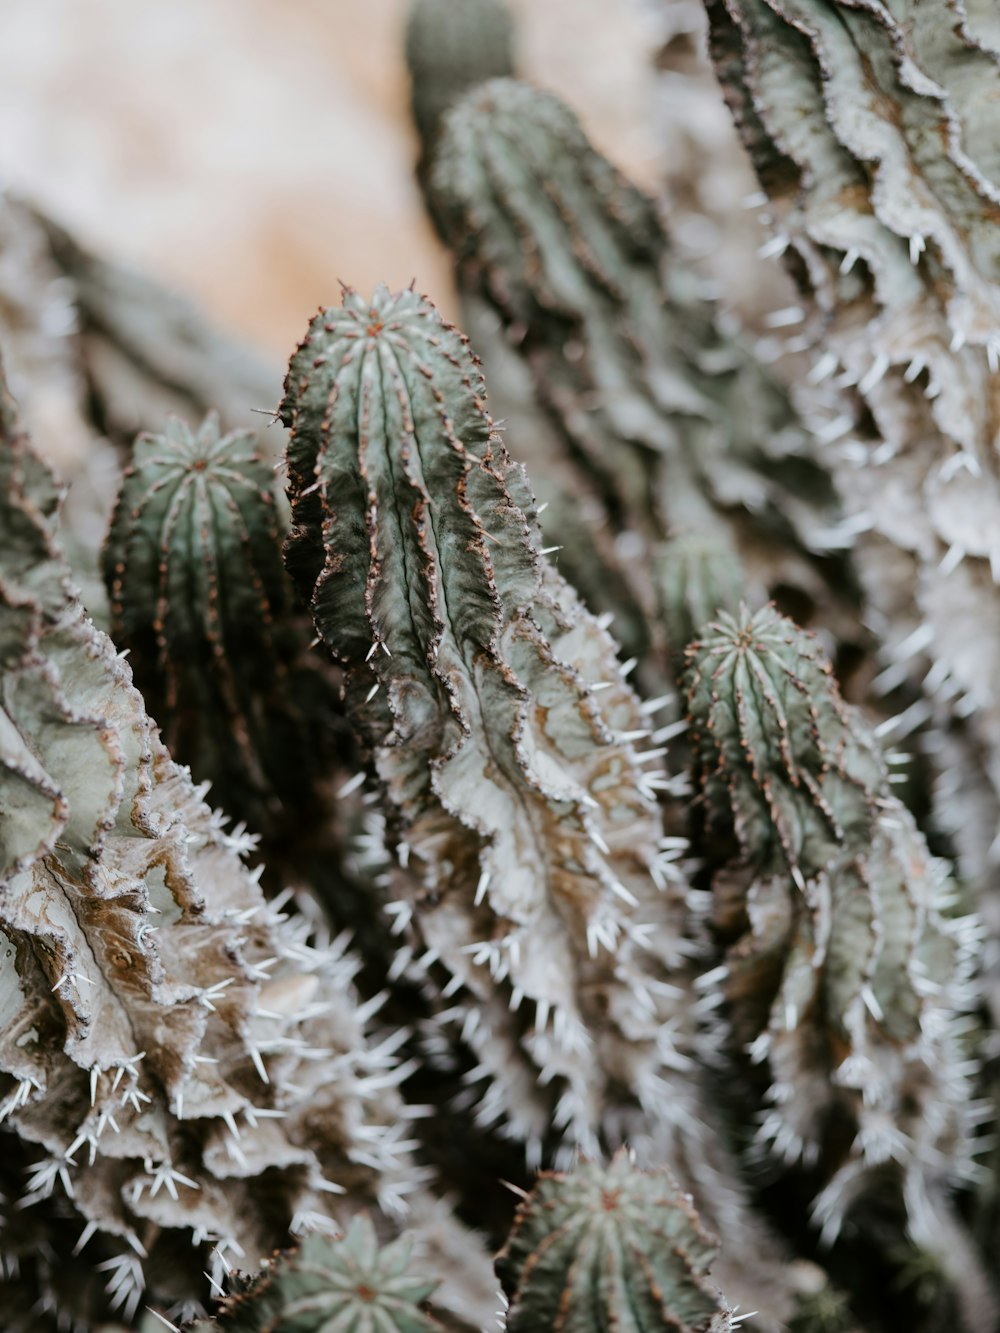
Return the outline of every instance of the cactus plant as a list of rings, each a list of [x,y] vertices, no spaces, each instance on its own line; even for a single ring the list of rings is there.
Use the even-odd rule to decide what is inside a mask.
[[[590,146],[573,114],[554,97],[510,80],[495,80],[471,92],[447,114],[430,183],[433,198],[456,256],[460,285],[492,303],[531,371],[536,393],[578,465],[586,471],[609,506],[613,524],[631,528],[647,550],[676,531],[697,530],[733,544],[765,587],[798,586],[813,604],[838,605],[849,623],[850,575],[833,560],[832,582],[824,582],[822,549],[847,539],[837,532],[837,501],[828,476],[809,454],[809,437],[782,390],[739,344],[721,334],[692,274],[672,261],[655,206]],[[648,604],[648,593],[636,592],[639,605]]]
[[[963,1033],[976,995],[969,982],[976,923],[955,912],[955,892],[944,867],[930,856],[910,814],[892,794],[887,766],[869,725],[840,699],[829,663],[815,639],[770,609],[719,616],[690,648],[687,680],[691,728],[709,841],[720,863],[715,884],[716,928],[729,945],[725,986],[735,1036],[756,1061],[768,1061],[772,1078],[761,1136],[781,1157],[817,1159],[839,1141],[817,1209],[830,1236],[836,1234],[851,1203],[892,1167],[904,1188],[925,1199],[944,1180],[970,1171],[971,1064]]]
[[[292,612],[280,550],[280,530],[271,469],[250,432],[220,434],[218,416],[211,413],[196,432],[174,417],[161,435],[139,435],[117,502],[104,552],[104,573],[112,608],[112,634],[120,647],[129,649],[133,676],[173,755],[190,765],[197,780],[211,782],[214,801],[258,833],[270,834],[317,806],[316,782],[330,766],[337,706],[332,687],[306,659],[309,633]]]
[[[1000,176],[995,147],[1000,138],[1000,58],[990,6],[931,4],[862,5],[831,0],[710,0],[708,7],[715,65],[768,199],[777,249],[783,249],[809,303],[806,333],[820,344],[814,378],[830,386],[827,435],[841,488],[864,536],[858,546],[867,597],[880,614],[894,676],[909,670],[945,711],[956,710],[983,747],[987,776],[993,787],[990,822],[1000,813],[1000,718],[995,691],[1000,555],[993,457],[1000,403],[1000,268],[996,215]],[[990,850],[968,869],[992,874]],[[961,805],[946,822],[964,823]]]
[[[343,1235],[332,1237],[313,1234],[304,1237],[294,1253],[277,1255],[259,1273],[247,1279],[238,1276],[231,1281],[230,1291],[211,1320],[196,1322],[189,1333],[321,1333],[334,1327],[342,1333],[443,1333],[443,1326],[423,1310],[438,1281],[416,1272],[411,1256],[412,1242],[402,1238],[381,1247],[370,1218],[359,1215]]]
[[[638,1172],[626,1151],[620,1150],[606,1167],[596,1162],[581,1162],[569,1173],[543,1173],[518,1209],[511,1234],[497,1260],[497,1272],[510,1303],[506,1333],[532,1333],[536,1330],[562,1328],[580,1333],[617,1326],[628,1311],[629,1326],[640,1333],[676,1330],[680,1333],[726,1333],[734,1327],[732,1314],[707,1275],[717,1252],[717,1242],[704,1229],[688,1198],[666,1172]]]
[[[53,536],[58,490],[20,432],[4,389],[0,468],[3,719],[0,929],[3,939],[2,1123],[8,1145],[18,1143],[24,1174],[18,1213],[9,1213],[0,1233],[0,1247],[15,1256],[36,1207],[46,1211],[54,1200],[76,1217],[79,1249],[98,1249],[109,1268],[111,1301],[132,1315],[144,1289],[167,1304],[198,1298],[202,1265],[178,1266],[168,1260],[178,1238],[255,1260],[300,1227],[329,1225],[343,1189],[393,1209],[420,1181],[403,1140],[408,1113],[391,1091],[406,1069],[395,1070],[392,1038],[369,1046],[350,986],[355,965],[341,942],[316,938],[307,918],[293,920],[266,904],[240,857],[247,843],[230,834],[158,741],[124,661],[84,617]]]

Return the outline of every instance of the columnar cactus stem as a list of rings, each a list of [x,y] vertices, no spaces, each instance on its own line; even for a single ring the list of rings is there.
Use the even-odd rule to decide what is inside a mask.
[[[910,1202],[931,1196],[945,1181],[969,1177],[971,1148],[968,1115],[974,1068],[963,1035],[975,994],[969,981],[975,922],[955,912],[955,892],[943,866],[932,858],[909,813],[892,794],[888,770],[876,740],[861,714],[841,703],[829,663],[812,637],[769,609],[720,616],[689,651],[688,681],[691,728],[710,843],[715,848],[730,846],[730,858],[715,877],[716,927],[730,944],[725,989],[735,1036],[756,1061],[768,1061],[773,1081],[760,1135],[780,1158],[825,1162],[830,1180],[816,1208],[828,1236],[835,1235],[850,1204],[886,1172],[897,1178]]]
[[[140,435],[123,482],[104,552],[104,572],[112,607],[112,634],[120,647],[129,649],[134,678],[174,757],[190,766],[196,778],[212,782],[213,797],[228,813],[262,834],[272,834],[293,818],[300,823],[317,804],[316,782],[330,764],[332,723],[337,707],[332,688],[308,659],[308,621],[293,616],[280,553],[281,532],[273,491],[273,470],[249,431],[220,435],[218,417],[211,413],[196,432],[174,417],[161,435]]]
[[[432,199],[458,260],[460,285],[492,303],[532,373],[537,394],[578,464],[588,472],[609,505],[618,526],[629,527],[649,546],[684,529],[718,534],[760,567],[764,586],[798,585],[816,602],[838,602],[849,583],[840,570],[840,589],[826,586],[815,552],[837,541],[837,503],[828,476],[808,455],[809,440],[783,391],[740,346],[721,334],[692,274],[672,261],[655,206],[590,146],[573,114],[554,97],[513,81],[495,80],[471,92],[445,118],[431,180]]]
[[[992,6],[940,3],[854,3],[847,0],[708,0],[715,65],[768,197],[777,250],[784,250],[807,298],[813,334],[821,346],[814,377],[831,387],[827,432],[842,491],[864,536],[858,546],[869,601],[886,617],[893,679],[919,669],[926,691],[965,718],[985,744],[994,795],[992,821],[1000,814],[1000,716],[995,685],[1000,654],[1000,483],[995,444],[1000,423],[1000,186],[1000,52]]]
[[[177,1265],[169,1258],[176,1248],[213,1241],[219,1253],[255,1262],[295,1230],[333,1226],[333,1215],[360,1202],[399,1209],[420,1180],[404,1142],[406,1114],[392,1088],[407,1071],[394,1061],[395,1038],[370,1047],[350,983],[355,966],[340,941],[323,941],[304,918],[291,919],[266,903],[240,858],[247,840],[229,835],[160,744],[122,658],[82,613],[53,536],[58,490],[19,432],[12,406],[0,384],[0,612],[0,741],[0,936],[0,975],[4,1020],[0,1041],[0,1119],[27,1167],[20,1207],[0,1224],[0,1248],[16,1256],[34,1210],[55,1204],[78,1219],[79,1247],[108,1265],[110,1302],[131,1316],[142,1297],[184,1304],[199,1295],[204,1260]]]

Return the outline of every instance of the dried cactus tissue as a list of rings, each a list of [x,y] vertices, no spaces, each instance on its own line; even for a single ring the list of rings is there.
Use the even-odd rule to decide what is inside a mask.
[[[984,0],[626,0],[647,41],[650,124],[666,133],[659,178],[629,179],[586,101],[539,61],[528,6],[496,0],[412,0],[393,37],[409,78],[414,193],[453,268],[455,289],[319,287],[283,377],[158,282],[98,254],[34,204],[0,193],[0,1325],[11,1333],[436,1333],[1000,1333],[1000,21]],[[719,185],[757,174],[743,207]]]

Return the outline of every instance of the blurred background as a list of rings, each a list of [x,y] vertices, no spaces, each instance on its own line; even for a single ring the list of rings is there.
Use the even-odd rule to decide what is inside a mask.
[[[454,317],[451,270],[426,218],[413,176],[417,142],[410,125],[402,38],[407,0],[175,0],[163,5],[114,0],[4,0],[0,34],[0,183],[25,196],[71,230],[82,244],[141,269],[194,298],[221,326],[271,357],[286,359],[316,305],[336,301],[338,278],[365,291],[382,279],[395,286],[415,281]],[[510,0],[518,22],[520,58],[526,75],[566,97],[598,144],[637,179],[652,187],[660,180],[662,142],[654,122],[656,21],[636,0]]]

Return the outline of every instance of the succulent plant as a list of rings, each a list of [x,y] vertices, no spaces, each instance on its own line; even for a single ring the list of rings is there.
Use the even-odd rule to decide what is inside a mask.
[[[333,688],[308,658],[309,621],[294,614],[280,553],[281,525],[273,491],[273,471],[251,432],[220,433],[218,416],[212,413],[195,432],[173,417],[162,434],[138,436],[113,516],[102,562],[112,608],[112,634],[120,648],[129,649],[133,674],[173,756],[190,766],[196,779],[212,783],[213,799],[260,834],[272,834],[317,805],[317,782],[331,766],[337,703]]]
[[[747,558],[750,574],[770,589],[786,584],[801,589],[807,603],[838,606],[850,623],[850,573],[831,556],[825,568],[821,552],[848,539],[837,531],[838,503],[828,476],[810,452],[810,439],[783,390],[741,345],[722,334],[689,269],[673,262],[654,204],[591,147],[572,112],[551,95],[510,80],[494,80],[469,93],[446,117],[431,178],[432,198],[456,257],[460,286],[492,304],[531,372],[535,391],[571,455],[606,501],[613,526],[630,528],[639,544],[629,568],[643,570],[643,552],[676,531],[692,528],[730,543]],[[643,606],[649,594],[636,587],[636,601]]]
[[[654,577],[661,620],[677,674],[683,669],[685,648],[696,638],[699,631],[721,611],[736,612],[747,594],[741,563],[730,547],[688,531],[673,537],[655,550]]]
[[[768,1061],[772,1082],[760,1135],[780,1158],[815,1160],[832,1153],[817,1211],[829,1237],[836,1234],[851,1203],[889,1170],[915,1201],[940,1192],[941,1181],[970,1175],[971,1146],[968,1116],[975,1067],[965,1036],[976,993],[969,980],[976,922],[960,914],[946,868],[932,857],[910,814],[893,795],[886,759],[862,714],[842,703],[827,659],[815,639],[768,607],[756,613],[721,614],[690,649],[687,679],[692,742],[705,812],[705,838],[718,867],[714,883],[716,931],[729,945],[724,986],[735,1036],[757,1062]]]
[[[1000,508],[994,454],[1000,411],[1000,253],[996,214],[1000,175],[1000,49],[992,5],[859,4],[830,0],[709,0],[711,45],[717,71],[759,175],[775,232],[772,249],[784,252],[806,298],[806,332],[818,345],[814,379],[830,386],[824,433],[842,492],[859,531],[858,558],[870,605],[879,615],[890,680],[910,673],[944,710],[957,713],[982,747],[993,794],[990,823],[1000,815],[1000,714],[996,693]],[[968,870],[994,874],[996,848],[989,848]],[[949,826],[966,822],[962,804],[945,817]]]
[[[258,1274],[245,1278],[237,1275],[230,1281],[230,1290],[212,1319],[195,1323],[190,1333],[324,1333],[335,1328],[340,1333],[443,1333],[443,1326],[424,1309],[438,1282],[417,1271],[411,1255],[412,1241],[402,1238],[381,1246],[369,1217],[357,1216],[344,1234],[334,1237],[312,1234],[304,1237],[295,1252],[278,1254]]]
[[[627,1326],[639,1333],[674,1330],[678,1333],[724,1333],[734,1327],[732,1313],[707,1275],[719,1248],[716,1240],[704,1229],[690,1201],[666,1171],[639,1172],[626,1151],[621,1149],[607,1166],[583,1160],[567,1173],[543,1173],[518,1209],[512,1231],[495,1265],[510,1304],[506,1324],[507,1333],[532,1333],[544,1329],[563,1329],[577,1333]]]
[[[665,779],[632,747],[649,729],[616,664],[613,644],[538,552],[530,491],[491,426],[481,374],[465,342],[422,296],[380,290],[369,303],[353,293],[315,318],[290,367],[281,413],[290,430],[289,465],[293,520],[287,560],[311,602],[318,631],[343,667],[347,713],[368,744],[390,811],[390,832],[410,870],[398,883],[400,921],[413,917],[421,950],[441,966],[451,1013],[491,1079],[476,1114],[541,1148],[552,1116],[567,1144],[596,1148],[611,1088],[621,1084],[654,1116],[664,1102],[675,1033],[664,1024],[677,1005],[666,979],[685,957],[683,877],[673,863],[678,847],[663,839],[654,797]],[[648,928],[635,934],[639,911]]]
[[[214,1244],[221,1263],[227,1253],[255,1261],[300,1228],[331,1226],[342,1190],[395,1209],[421,1181],[404,1140],[408,1113],[392,1090],[407,1070],[396,1067],[391,1036],[369,1046],[350,982],[356,966],[341,940],[324,940],[305,917],[291,918],[266,902],[239,857],[248,842],[225,828],[160,744],[123,660],[83,614],[54,538],[58,489],[21,434],[5,387],[0,398],[0,598],[2,689],[0,880],[0,972],[4,1021],[0,1041],[0,1115],[7,1152],[16,1150],[22,1174],[19,1203],[0,1226],[0,1249],[30,1266],[34,1210],[76,1217],[77,1247],[104,1262],[111,1303],[131,1318],[142,1296],[180,1307],[200,1294],[203,1262],[177,1264],[177,1248]]]

